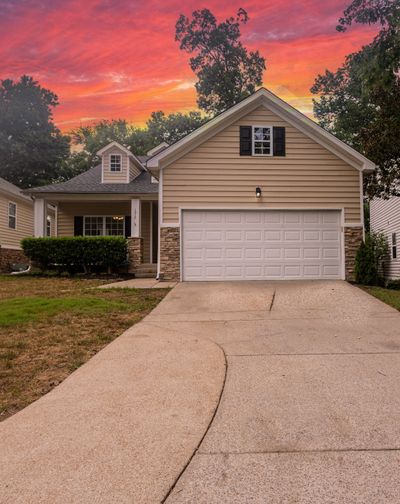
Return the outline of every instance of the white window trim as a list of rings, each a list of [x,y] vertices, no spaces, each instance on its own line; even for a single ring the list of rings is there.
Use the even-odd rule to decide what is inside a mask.
[[[84,215],[83,218],[83,236],[121,236],[125,237],[125,216],[121,215]],[[106,235],[105,232],[106,227],[105,224],[105,219],[108,218],[112,218],[114,217],[122,217],[123,227],[123,231],[122,235]],[[103,221],[102,226],[102,234],[100,235],[86,235],[85,228],[85,219],[88,218],[102,218]]]
[[[259,157],[272,157],[273,155],[273,126],[271,125],[252,125],[252,134],[251,138],[252,146],[252,156]],[[255,145],[254,132],[255,128],[269,128],[270,130],[270,154],[255,154]]]
[[[7,220],[7,225],[8,229],[13,230],[17,230],[17,203],[13,201],[8,201],[7,210],[8,217]],[[15,227],[10,227],[9,223],[11,222],[9,220],[11,216],[15,218]],[[13,204],[15,207],[15,215],[11,215],[10,212],[10,204]]]
[[[110,153],[109,156],[109,171],[112,173],[121,173],[122,171],[122,155],[118,153]],[[118,156],[120,160],[120,169],[118,170],[112,170],[111,167],[111,157],[113,156]]]

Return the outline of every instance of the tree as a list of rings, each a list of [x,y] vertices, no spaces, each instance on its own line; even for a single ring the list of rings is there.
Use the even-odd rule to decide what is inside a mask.
[[[377,164],[379,170],[366,180],[366,188],[369,196],[388,196],[392,194],[398,194],[400,178],[400,13],[400,3],[396,0],[354,0],[339,20],[338,31],[346,31],[353,23],[380,24],[380,31],[371,43],[357,52],[347,56],[344,65],[334,72],[327,70],[324,75],[318,76],[311,90],[315,94],[320,94],[319,100],[314,100],[314,114],[322,126],[363,153]]]
[[[185,114],[179,112],[166,115],[161,111],[152,113],[150,118],[146,123],[149,136],[153,139],[155,144],[157,145],[163,142],[170,144],[174,143],[191,132],[195,129],[203,124],[208,118],[203,116],[197,111],[190,111],[189,113]]]
[[[194,55],[190,60],[190,65],[199,80],[195,85],[198,96],[197,102],[199,107],[208,113],[216,114],[225,110],[249,95],[255,91],[256,87],[262,85],[263,72],[266,68],[265,61],[258,51],[248,52],[239,39],[241,35],[240,24],[246,24],[249,18],[246,11],[240,7],[235,18],[231,17],[224,22],[218,24],[214,15],[207,9],[193,11],[191,20],[182,14],[177,21],[175,38],[180,44],[180,49]]]
[[[103,120],[93,125],[82,126],[72,132],[73,143],[82,147],[82,151],[72,154],[63,164],[60,173],[59,180],[65,180],[86,170],[96,165],[99,161],[97,153],[100,149],[112,141],[116,141],[129,149],[136,155],[145,155],[149,150],[163,142],[170,144],[175,142],[201,125],[207,119],[198,112],[192,111],[186,114],[182,113],[175,113],[167,115],[161,111],[152,113],[144,128],[138,128],[130,124],[125,119],[109,120]]]
[[[53,92],[40,86],[32,77],[23,75],[17,83],[10,79],[2,80],[0,84],[0,176],[13,183],[23,188],[49,183],[57,179],[59,167],[69,154],[69,137],[62,135],[53,122],[53,108],[58,105],[58,98]]]

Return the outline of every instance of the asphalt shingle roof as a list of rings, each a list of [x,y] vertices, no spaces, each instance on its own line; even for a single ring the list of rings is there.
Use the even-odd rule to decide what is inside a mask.
[[[0,178],[0,190],[1,190],[9,194],[12,194],[32,203],[32,199],[22,193],[22,190],[18,187],[2,178]]]
[[[158,193],[158,183],[151,183],[151,173],[144,171],[137,177],[128,183],[101,183],[101,173],[102,167],[99,165],[65,182],[30,189],[25,191],[28,193],[75,193],[79,194],[96,193],[126,194],[135,193]]]

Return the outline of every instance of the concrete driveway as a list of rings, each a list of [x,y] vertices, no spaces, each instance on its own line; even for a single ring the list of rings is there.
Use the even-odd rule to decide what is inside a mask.
[[[223,347],[227,360],[227,376],[220,404],[206,435],[188,466],[168,496],[166,503],[219,504],[223,503],[314,504],[373,504],[400,503],[400,313],[343,281],[322,282],[242,283],[188,283],[178,285],[169,296],[168,303],[161,303],[146,321],[188,336],[210,339]]]
[[[398,504],[400,500],[400,313],[343,281],[324,282],[296,282],[186,283],[177,285],[150,315],[108,346],[45,397],[0,424],[0,503],[25,504],[145,504],[149,503],[239,504]]]

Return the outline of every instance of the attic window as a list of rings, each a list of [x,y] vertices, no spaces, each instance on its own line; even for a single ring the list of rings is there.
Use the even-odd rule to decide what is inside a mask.
[[[111,154],[110,157],[110,171],[113,172],[120,172],[121,170],[122,163],[121,156],[120,154]]]
[[[252,135],[253,157],[258,155],[263,156],[272,156],[272,137],[273,135],[271,126],[252,126]]]

